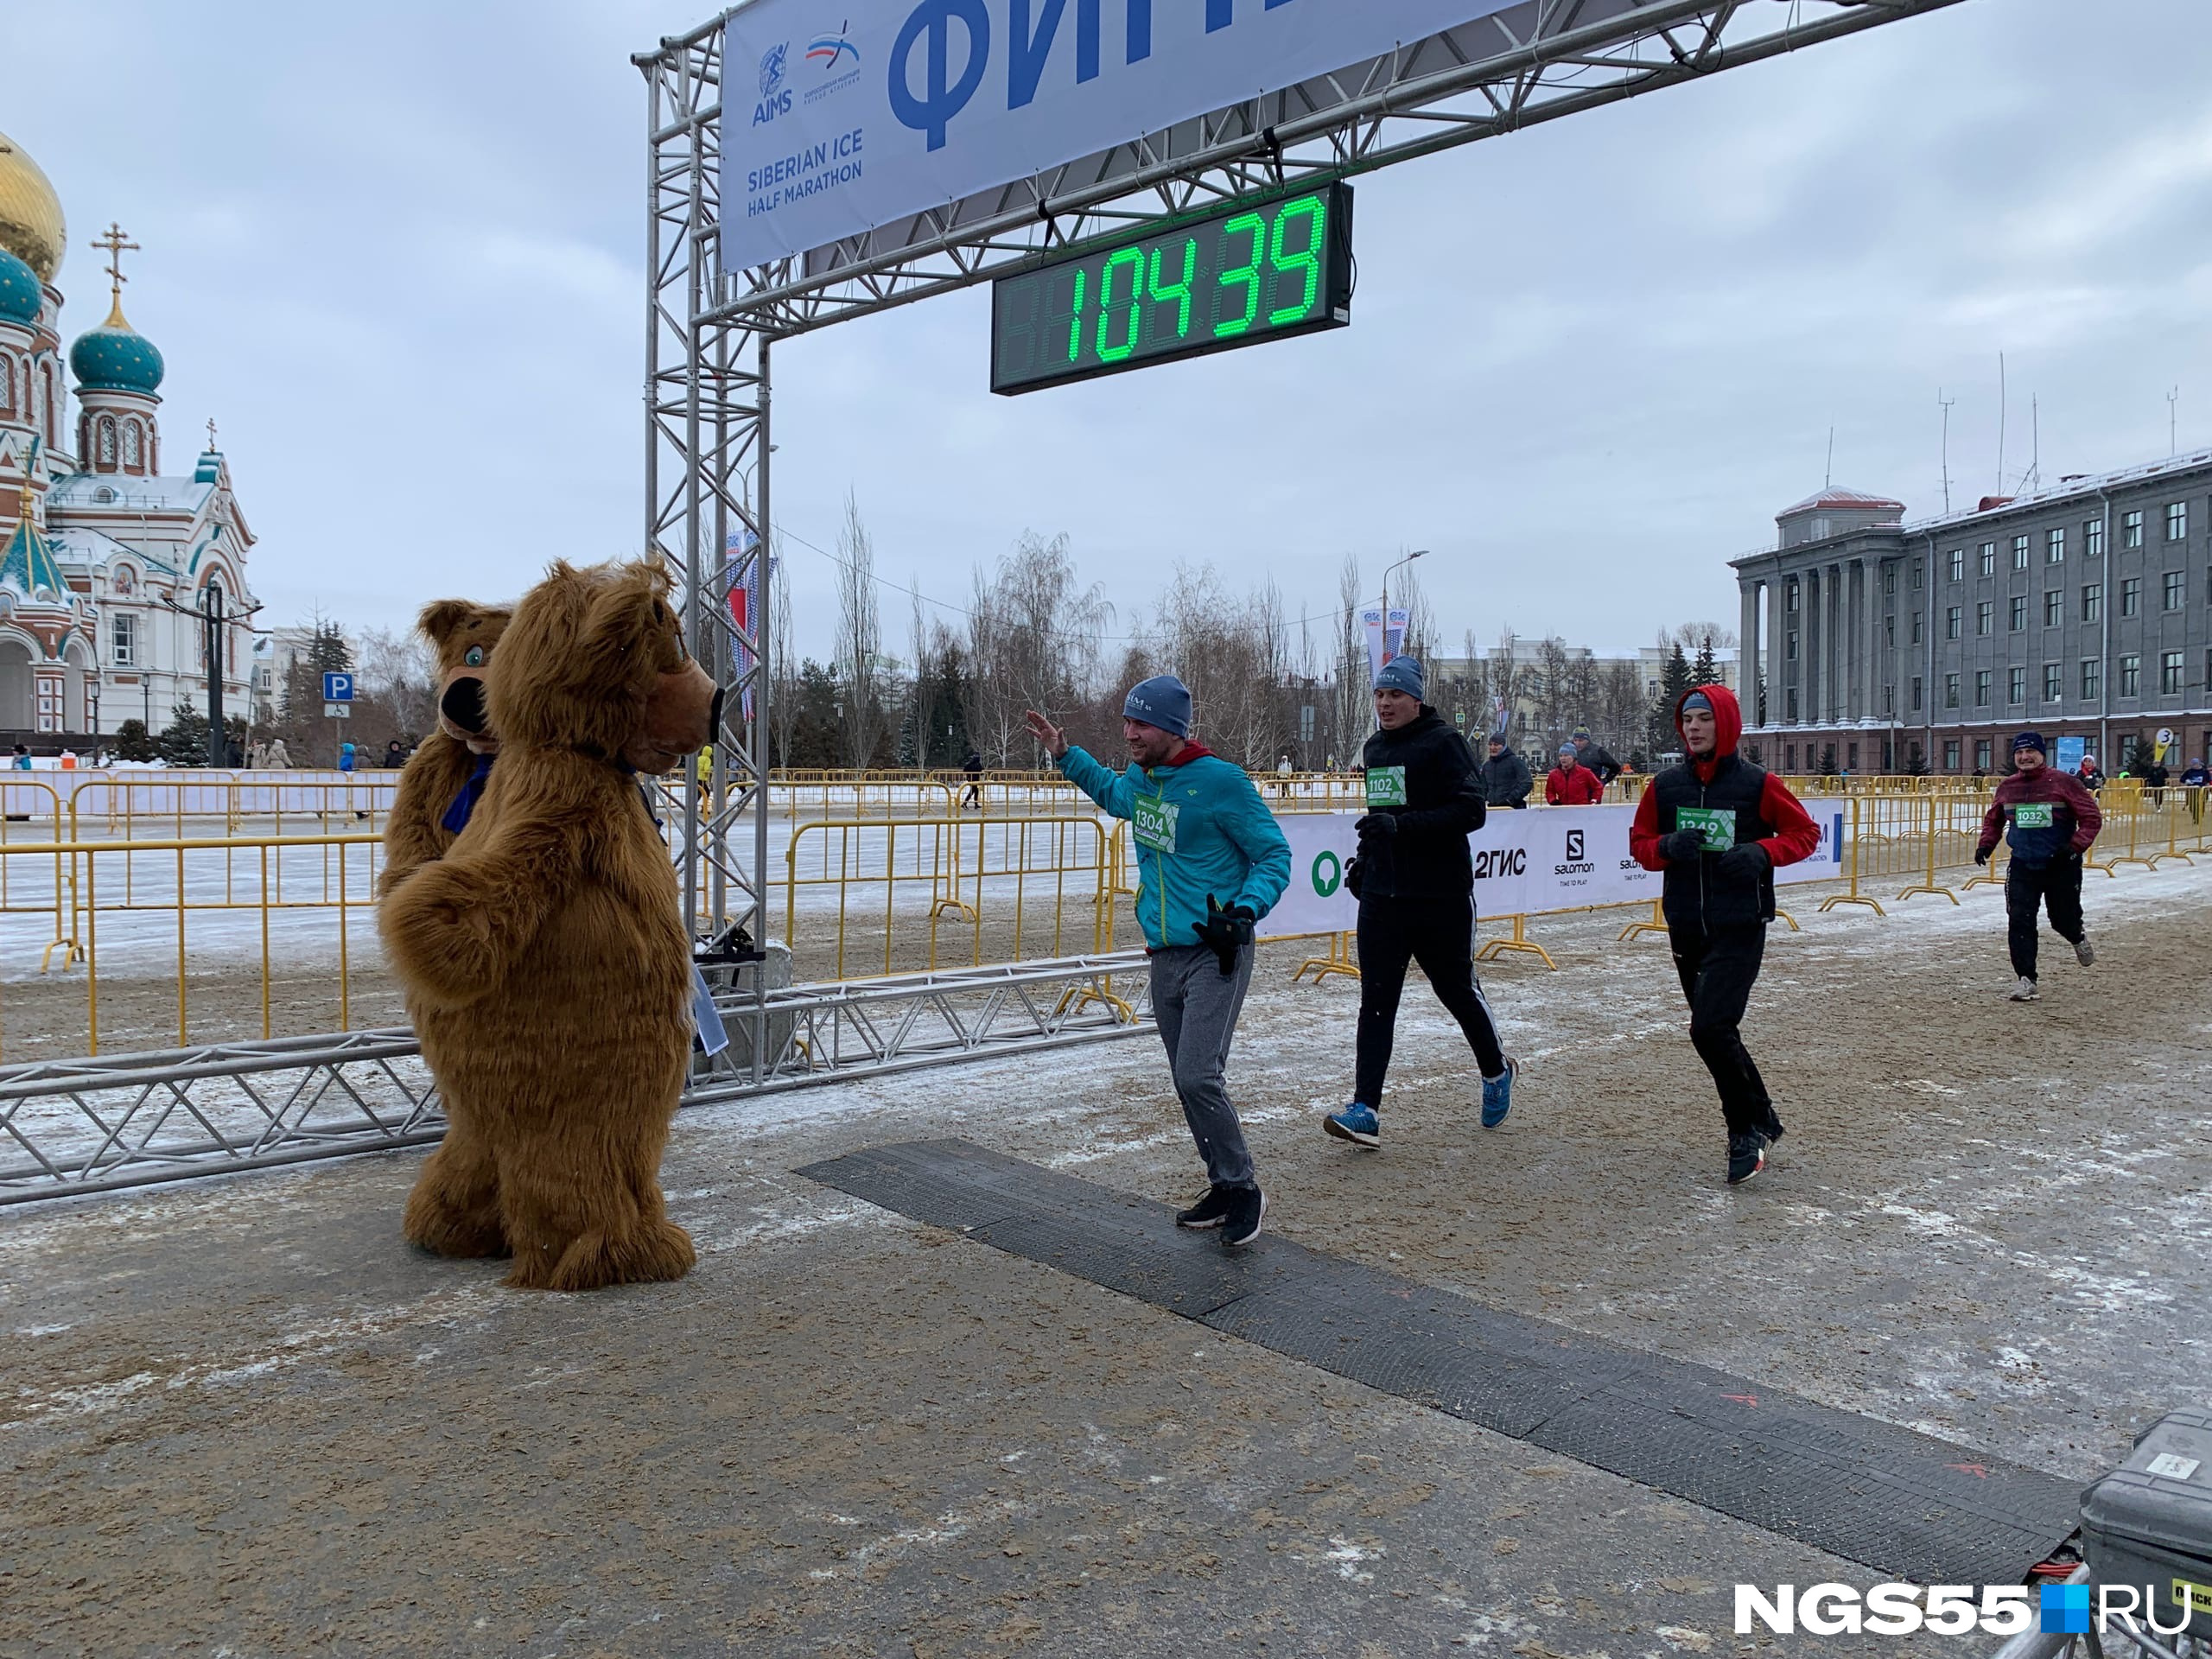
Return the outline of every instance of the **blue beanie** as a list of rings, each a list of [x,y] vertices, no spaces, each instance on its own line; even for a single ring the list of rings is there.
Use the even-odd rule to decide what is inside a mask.
[[[2033,750],[2038,753],[2047,753],[2045,741],[2040,733],[2028,729],[2018,734],[2012,741],[2012,752],[2017,753],[2024,750]]]
[[[1142,681],[1128,692],[1122,713],[1124,718],[1151,725],[1180,737],[1188,735],[1192,702],[1188,689],[1178,677],[1165,673]]]
[[[1399,655],[1386,663],[1374,679],[1375,690],[1396,690],[1421,701],[1424,694],[1424,673],[1421,664],[1410,656]]]

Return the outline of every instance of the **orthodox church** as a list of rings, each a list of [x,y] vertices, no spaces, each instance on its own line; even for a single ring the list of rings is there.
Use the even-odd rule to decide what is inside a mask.
[[[124,317],[122,253],[137,249],[117,226],[91,245],[108,252],[112,302],[107,319],[62,349],[57,276],[67,249],[64,213],[48,180],[31,158],[0,133],[0,747],[19,741],[47,752],[109,734],[135,717],[156,732],[169,724],[180,700],[206,707],[210,612],[228,618],[213,629],[221,649],[226,713],[254,717],[254,665],[245,565],[253,539],[232,493],[228,467],[213,440],[184,472],[163,474],[158,393],[165,370],[161,353]]]

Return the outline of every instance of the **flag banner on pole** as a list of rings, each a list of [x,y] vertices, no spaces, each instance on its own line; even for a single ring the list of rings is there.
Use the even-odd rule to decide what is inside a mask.
[[[1359,613],[1362,627],[1366,638],[1370,671],[1370,683],[1379,675],[1383,665],[1401,653],[1409,614],[1404,607],[1390,607],[1387,627],[1382,606],[1363,607]]]
[[[725,562],[718,584],[725,588],[726,601],[737,636],[733,641],[734,671],[741,680],[751,673],[757,659],[753,645],[760,638],[754,625],[760,610],[759,601],[761,563],[757,555],[759,538],[747,528],[740,525],[726,533]],[[741,694],[742,715],[748,722],[753,716],[753,696],[749,684]]]

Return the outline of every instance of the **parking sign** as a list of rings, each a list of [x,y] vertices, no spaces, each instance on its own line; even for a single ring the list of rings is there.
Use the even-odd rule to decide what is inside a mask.
[[[350,702],[353,696],[353,675],[349,672],[326,671],[322,677],[323,699],[326,702]]]

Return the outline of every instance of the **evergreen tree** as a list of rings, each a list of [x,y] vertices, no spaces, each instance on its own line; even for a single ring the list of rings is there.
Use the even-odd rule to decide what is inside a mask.
[[[1690,683],[1694,685],[1708,685],[1720,683],[1721,677],[1715,664],[1712,639],[1709,634],[1703,639],[1691,673]]]
[[[1649,742],[1655,754],[1680,750],[1681,741],[1674,724],[1675,709],[1681,696],[1694,683],[1691,666],[1678,642],[1674,645],[1662,670],[1662,685],[1649,719]]]
[[[2156,763],[2156,746],[2148,739],[2138,736],[2129,745],[2126,752],[2124,765],[2124,774],[2145,779]]]
[[[132,718],[123,721],[115,735],[113,752],[117,759],[132,761],[149,761],[159,758],[160,753],[143,719]],[[205,723],[203,715],[200,727],[204,734]]]

